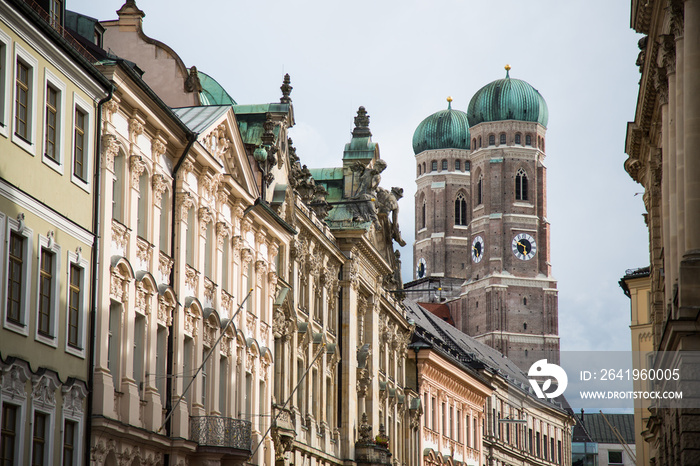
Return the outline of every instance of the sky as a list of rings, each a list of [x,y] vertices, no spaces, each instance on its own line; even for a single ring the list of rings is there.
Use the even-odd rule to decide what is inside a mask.
[[[630,2],[602,0],[493,0],[480,2],[464,0],[357,0],[350,2],[315,0],[201,0],[196,3],[183,0],[136,0],[145,15],[143,26],[145,34],[172,47],[185,63],[215,78],[240,105],[279,101],[283,74],[290,73],[296,126],[290,132],[302,162],[312,168],[340,166],[344,146],[349,140],[358,106],[365,106],[370,117],[370,128],[388,167],[382,174],[382,187],[403,186],[405,196],[400,202],[400,226],[407,246],[401,248],[403,281],[412,281],[412,245],[414,238],[415,159],[412,148],[413,131],[424,118],[447,107],[446,98],[451,95],[453,108],[465,111],[473,94],[491,81],[505,77],[504,65],[511,64],[510,77],[526,80],[544,96],[549,108],[546,153],[552,268],[559,290],[559,330],[562,351],[630,350],[630,303],[617,283],[627,269],[649,265],[648,235],[643,218],[642,188],[624,172],[626,123],[634,120],[640,73],[635,64],[640,36],[630,29]],[[103,20],[116,19],[123,0],[67,0],[67,9]]]

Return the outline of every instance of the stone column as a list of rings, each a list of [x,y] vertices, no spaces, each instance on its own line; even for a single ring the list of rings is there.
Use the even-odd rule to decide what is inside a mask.
[[[700,308],[700,95],[698,91],[700,87],[700,0],[685,0],[684,5],[683,24],[683,72],[676,75],[683,75],[683,92],[685,100],[683,108],[683,146],[685,192],[684,203],[685,235],[681,250],[682,255],[679,276],[679,317],[695,319]]]
[[[675,160],[676,137],[675,132],[676,107],[675,100],[676,89],[675,62],[675,45],[673,36],[667,35],[662,37],[661,49],[663,54],[661,67],[658,71],[665,81],[660,83],[660,93],[662,116],[662,212],[663,220],[662,233],[664,252],[665,294],[666,294],[665,305],[669,302],[672,292],[676,269],[673,265],[677,256],[677,235],[676,226],[677,222],[675,185],[676,181]]]
[[[684,169],[685,165],[684,148],[684,78],[685,74],[684,59],[684,49],[683,30],[682,25],[675,27],[676,47],[676,91],[675,95],[676,107],[676,155],[675,159],[676,175],[676,195],[675,204],[677,207],[677,241],[676,254],[673,261],[674,269],[677,280],[678,266],[685,250],[685,192],[684,188],[685,182],[685,176]],[[675,23],[682,20],[682,13],[673,13]]]

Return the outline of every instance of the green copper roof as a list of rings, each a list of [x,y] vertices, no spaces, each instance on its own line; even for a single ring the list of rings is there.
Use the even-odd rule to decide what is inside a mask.
[[[197,69],[197,73],[202,89],[200,93],[200,99],[201,105],[235,105],[236,103],[221,85],[211,77]]]
[[[469,125],[467,114],[461,111],[451,109],[451,98],[448,98],[448,109],[437,112],[424,119],[418,126],[414,133],[413,140],[413,150],[416,155],[426,150],[453,148],[460,149],[470,149]]]
[[[352,138],[350,143],[346,144],[344,149],[343,160],[360,159],[372,159],[378,149],[376,143],[372,142],[371,136],[372,136],[369,126],[369,116],[363,106],[360,106],[358,110],[357,115],[354,119],[355,127],[352,132]]]
[[[467,114],[470,126],[474,126],[482,122],[512,120],[537,122],[546,127],[548,122],[548,111],[546,102],[539,92],[525,81],[510,78],[509,71],[510,67],[506,67],[507,72],[505,78],[491,82],[476,92],[469,104]]]

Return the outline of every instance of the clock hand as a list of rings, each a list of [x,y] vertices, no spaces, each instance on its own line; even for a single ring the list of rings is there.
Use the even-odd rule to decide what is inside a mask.
[[[521,246],[522,246],[523,250],[523,254],[527,254],[528,251],[527,250],[526,246],[522,243],[518,241],[517,244]]]

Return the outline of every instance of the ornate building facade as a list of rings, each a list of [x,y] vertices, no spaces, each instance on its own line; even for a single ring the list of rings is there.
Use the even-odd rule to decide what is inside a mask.
[[[26,4],[20,0],[0,3],[0,421],[2,428],[0,455],[4,464],[84,465],[89,428],[89,381],[93,276],[91,265],[98,243],[94,225],[93,207],[98,190],[93,178],[96,168],[94,131],[99,117],[99,107],[108,94],[109,83],[90,63],[90,55],[84,50],[78,52],[63,28],[65,14],[63,1]]]
[[[698,362],[690,351],[697,351],[700,301],[700,167],[697,155],[700,151],[700,103],[697,97],[698,82],[700,29],[700,4],[697,0],[644,2],[633,0],[631,4],[631,27],[645,36],[639,41],[640,51],[637,61],[641,74],[639,91],[634,120],[628,124],[627,132],[625,169],[633,179],[644,187],[645,219],[649,232],[650,269],[650,317],[654,351],[662,352],[654,361],[655,367],[676,368],[687,375],[677,385],[670,381],[658,388],[666,390],[682,390],[686,399],[688,408],[658,409],[654,405],[643,435],[650,445],[650,462],[657,465],[692,464],[700,462],[700,434],[689,426],[697,422],[697,399],[692,384],[697,382],[696,369]]]
[[[537,399],[531,391],[527,375],[512,360],[505,358],[497,351],[458,330],[426,308],[412,301],[405,301],[409,317],[417,324],[411,347],[415,353],[415,365],[407,371],[415,370],[424,410],[419,451],[423,453],[420,461],[412,464],[454,464],[502,466],[507,465],[572,465],[571,436],[574,419],[558,402]]]
[[[509,77],[510,67],[506,67],[506,77],[486,85],[473,96],[466,113],[451,108],[451,98],[448,108],[426,118],[415,131],[413,142],[417,165],[416,222],[416,240],[414,244],[414,281],[406,286],[424,291],[412,296],[424,301],[448,301],[451,315],[456,327],[513,359],[525,370],[537,359],[559,360],[558,303],[556,284],[551,272],[549,234],[549,225],[546,215],[546,189],[545,144],[548,113],[546,103],[537,90],[524,81]]]

